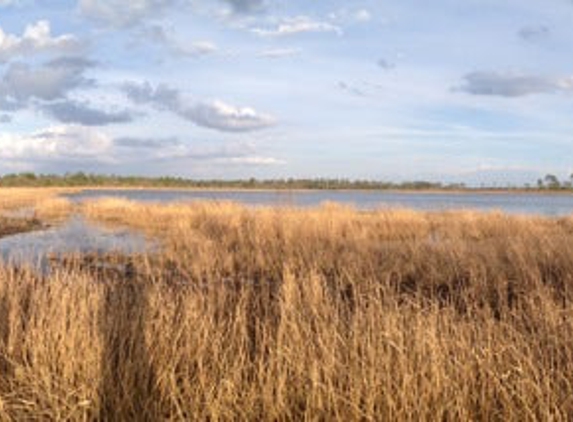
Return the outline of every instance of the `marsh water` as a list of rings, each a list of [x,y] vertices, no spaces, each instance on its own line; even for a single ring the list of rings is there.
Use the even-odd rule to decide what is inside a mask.
[[[362,210],[370,210],[380,208],[408,208],[427,211],[436,211],[452,209],[470,209],[484,211],[497,210],[514,214],[536,214],[548,216],[560,216],[573,214],[573,194],[553,193],[485,193],[431,192],[353,191],[282,191],[166,190],[140,189],[133,190],[102,190],[86,190],[66,196],[75,201],[107,197],[120,197],[136,201],[165,203],[179,201],[209,200],[214,201],[232,201],[251,206],[284,206],[307,207],[317,206],[325,202],[333,202],[350,205]]]
[[[484,211],[497,210],[514,214],[533,214],[549,216],[573,215],[573,195],[542,193],[431,193],[372,191],[258,191],[156,190],[148,189],[126,190],[99,190],[88,190],[66,195],[71,201],[81,201],[109,197],[119,197],[135,201],[159,203],[194,201],[231,201],[253,206],[313,207],[326,202],[332,202],[350,205],[360,210],[370,210],[384,208],[406,208],[428,211],[436,211],[454,209],[470,209]],[[157,249],[157,245],[139,233],[127,229],[109,228],[91,223],[79,216],[74,216],[67,221],[57,226],[36,231],[9,236],[0,239],[0,260],[16,265],[26,265],[40,268],[43,273],[49,270],[49,257],[78,253],[102,254],[116,252],[128,254],[153,251]],[[10,213],[11,217],[29,217],[34,211],[30,209],[22,209]]]
[[[8,236],[0,239],[0,258],[4,264],[19,266],[30,266],[39,270],[43,273],[49,272],[50,258],[72,254],[103,254],[111,252],[130,254],[150,251],[155,249],[154,243],[148,240],[141,234],[125,229],[111,229],[91,223],[78,216],[74,216],[59,226]]]

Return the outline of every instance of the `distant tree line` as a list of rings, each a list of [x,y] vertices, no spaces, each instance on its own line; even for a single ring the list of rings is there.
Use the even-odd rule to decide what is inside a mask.
[[[216,179],[210,180],[189,179],[178,177],[152,177],[91,174],[82,172],[60,174],[37,174],[30,172],[7,174],[0,177],[0,187],[136,187],[159,188],[204,188],[249,189],[277,189],[292,190],[296,189],[331,190],[456,190],[469,189],[464,183],[454,183],[446,184],[437,182],[421,181],[413,181],[397,183],[381,181],[319,178],[311,179],[300,179],[296,178],[259,180],[254,178],[247,179],[225,180]],[[483,186],[479,189],[488,190],[524,189],[529,190],[560,190],[573,189],[573,173],[568,180],[560,181],[555,175],[549,174],[538,180],[536,186],[527,185],[523,188],[497,187]]]
[[[542,189],[550,190],[554,190],[573,189],[573,172],[568,180],[560,181],[556,175],[550,174],[545,175],[545,177],[537,180],[537,188]]]
[[[8,174],[0,177],[0,186],[5,187],[133,187],[178,188],[213,188],[246,189],[290,189],[381,190],[398,189],[417,190],[448,189],[452,190],[465,188],[464,184],[446,184],[424,181],[416,181],[397,183],[380,181],[320,178],[314,179],[297,179],[293,178],[260,180],[255,178],[231,180],[200,180],[175,177],[154,177],[87,174],[83,172],[60,174],[38,174],[27,172],[26,173]]]

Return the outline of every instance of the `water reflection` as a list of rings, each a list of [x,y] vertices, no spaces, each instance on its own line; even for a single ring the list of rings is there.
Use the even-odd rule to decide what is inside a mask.
[[[4,263],[17,266],[25,265],[40,269],[43,273],[49,271],[49,257],[80,253],[103,254],[113,252],[128,254],[141,253],[155,249],[155,245],[147,240],[143,235],[124,229],[108,229],[89,222],[79,216],[74,216],[62,225],[44,230],[13,235],[0,239],[0,257]]]

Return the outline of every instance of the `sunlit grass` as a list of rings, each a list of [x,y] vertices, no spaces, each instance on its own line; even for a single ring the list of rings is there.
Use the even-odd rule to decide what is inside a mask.
[[[455,212],[425,213],[399,209],[364,212],[331,204],[311,209],[279,208],[249,208],[229,203],[143,205],[118,198],[83,203],[77,210],[92,220],[134,228],[160,239],[163,248],[159,253],[135,257],[107,256],[107,265],[79,257],[63,263],[45,280],[29,272],[4,268],[0,272],[0,419],[95,420],[533,420],[567,420],[573,412],[573,224],[572,218],[513,217],[500,213]],[[43,209],[61,209],[53,204]]]

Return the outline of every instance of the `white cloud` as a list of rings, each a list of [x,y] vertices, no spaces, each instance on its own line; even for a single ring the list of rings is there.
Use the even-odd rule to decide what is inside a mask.
[[[518,97],[535,94],[563,92],[573,91],[573,76],[563,77],[553,77],[504,72],[487,72],[486,71],[469,73],[464,76],[464,84],[456,89],[474,95],[482,95],[506,97]]]
[[[180,114],[198,125],[214,129],[232,132],[242,132],[255,130],[265,128],[275,124],[275,119],[268,115],[259,113],[251,107],[236,107],[219,100],[210,102],[200,103],[189,108],[181,110]]]
[[[28,56],[31,54],[43,52],[54,52],[62,54],[68,54],[75,52],[81,48],[82,44],[74,35],[68,34],[57,36],[52,35],[49,21],[42,20],[27,26],[26,27],[22,36],[7,34],[0,26],[0,63],[5,62],[19,56]]]
[[[133,114],[127,110],[110,110],[95,108],[88,102],[79,102],[66,99],[41,105],[41,110],[49,116],[63,123],[75,123],[90,126],[101,126],[115,124],[132,122],[134,118]]]
[[[315,20],[308,16],[301,15],[301,16],[283,18],[281,22],[274,28],[252,28],[251,31],[255,34],[264,37],[277,37],[294,35],[304,33],[334,33],[341,36],[343,32],[340,27],[329,22]]]
[[[70,125],[62,125],[35,132],[29,135],[15,135],[4,134],[0,135],[0,159],[33,162],[46,162],[94,159],[105,162],[110,160],[109,153],[113,145],[112,139],[105,134],[95,129],[82,126]]]
[[[32,67],[23,63],[14,63],[9,66],[0,81],[0,104],[13,105],[17,108],[26,105],[31,99],[54,100],[63,98],[70,91],[81,86],[89,85],[93,82],[83,76],[84,71],[93,64],[85,59],[77,58],[62,58],[53,60],[42,66]]]
[[[124,90],[129,98],[136,103],[144,103],[149,104],[158,109],[170,111],[199,126],[227,132],[244,132],[257,130],[276,125],[276,119],[269,115],[260,113],[250,107],[239,107],[231,105],[219,100],[208,102],[190,103],[186,101],[178,90],[163,85],[153,88],[149,83],[143,84],[125,84]]]
[[[83,15],[101,23],[117,27],[131,26],[139,23],[144,19],[157,17],[163,10],[175,4],[175,0],[79,0],[79,9]]]
[[[108,165],[121,165],[164,162],[200,162],[214,165],[263,166],[282,164],[284,162],[272,157],[258,155],[252,145],[239,142],[213,145],[203,144],[196,145],[173,138],[139,138],[135,137],[115,138],[96,128],[76,125],[57,125],[28,134],[9,135],[5,133],[0,135],[0,161],[13,167],[24,166],[31,169],[59,168],[62,164],[79,166]]]

